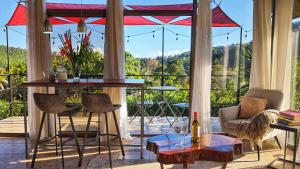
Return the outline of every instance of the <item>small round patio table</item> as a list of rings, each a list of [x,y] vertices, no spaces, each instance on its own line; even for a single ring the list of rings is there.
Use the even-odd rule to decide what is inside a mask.
[[[242,141],[238,139],[222,135],[214,134],[200,135],[199,143],[191,144],[191,136],[185,136],[183,145],[178,147],[177,145],[181,137],[181,140],[183,136],[179,136],[175,134],[169,134],[167,135],[160,135],[152,137],[147,140],[147,150],[154,152],[157,156],[157,160],[160,164],[161,168],[162,169],[164,164],[183,164],[183,168],[186,169],[188,168],[188,164],[192,164],[196,161],[207,161],[222,162],[222,169],[226,169],[227,163],[233,161],[234,155],[238,155],[242,153]]]

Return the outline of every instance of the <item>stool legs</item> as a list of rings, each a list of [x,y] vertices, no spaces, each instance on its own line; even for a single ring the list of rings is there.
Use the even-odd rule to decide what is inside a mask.
[[[112,111],[115,124],[115,126],[116,128],[119,141],[119,145],[120,144],[123,157],[125,156],[125,154],[123,146],[121,137],[120,132],[119,126],[118,125],[115,111]]]
[[[81,151],[80,148],[78,141],[78,139],[75,129],[73,120],[71,115],[69,115],[69,118],[72,130],[75,141],[75,142],[77,149],[79,157],[80,158]]]
[[[92,112],[90,112],[86,128],[85,135],[83,142],[82,149],[81,148],[80,158],[78,166],[79,167],[81,166],[83,158],[85,146],[88,132],[89,132],[90,122],[91,122]],[[109,128],[108,121],[107,112],[103,113],[105,114],[106,134],[107,138],[107,146],[108,144],[109,154],[110,166],[112,169],[112,161],[111,146],[110,141]],[[115,125],[117,131],[118,137],[118,138],[122,152],[122,155],[125,156],[125,154],[121,137],[120,132],[119,126],[118,125],[115,111],[112,111]],[[101,139],[100,141],[101,136],[100,129],[100,112],[98,115],[98,130],[99,140],[98,149],[100,155],[100,145]]]
[[[98,112],[98,153],[100,156],[101,148],[100,144],[101,142],[101,138],[100,127],[101,129],[100,122],[100,115]]]
[[[56,120],[56,116],[54,113],[54,125],[55,123],[54,128],[55,136],[54,134],[55,138],[55,143],[56,145],[55,144],[56,148],[56,155],[58,155],[58,148],[57,144],[58,146],[57,135],[57,125]]]
[[[42,117],[41,122],[38,133],[36,140],[34,151],[33,158],[32,156],[31,168],[35,167],[34,166],[37,153],[38,146],[39,146],[40,138],[42,130],[42,129],[44,122],[46,114],[44,111]]]
[[[260,149],[259,145],[256,145],[257,149],[258,161],[260,161]]]
[[[87,126],[86,127],[85,136],[83,142],[81,153],[78,165],[78,167],[80,167],[82,163],[84,153],[86,141],[90,125],[92,114],[92,112],[90,112],[88,119]]]
[[[110,139],[109,135],[108,120],[107,116],[107,112],[105,112],[106,127],[107,142],[108,144],[109,154],[110,166],[112,169],[112,165],[111,150]]]
[[[58,115],[59,123],[59,130],[60,144],[61,150],[62,164],[62,168],[64,169],[64,159],[63,144],[62,138],[61,125],[61,120],[60,115]]]

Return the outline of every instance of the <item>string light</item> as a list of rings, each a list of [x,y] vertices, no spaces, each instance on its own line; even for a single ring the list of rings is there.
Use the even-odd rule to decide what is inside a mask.
[[[164,29],[171,33],[177,36],[186,37],[186,38],[190,38],[190,36],[178,33],[173,31],[166,28]]]
[[[218,3],[218,6],[220,6],[223,0],[219,0],[221,1]]]
[[[235,32],[236,30],[240,30],[242,28],[242,29],[245,33],[244,37],[247,38],[248,36],[248,32],[252,32],[254,30],[246,30],[242,27],[240,27],[238,28],[233,30],[229,32],[224,33],[215,35],[211,37],[226,36],[226,38],[228,41],[230,37],[229,37],[231,33]],[[151,33],[153,38],[155,38],[155,32],[156,32],[162,29],[163,28],[158,28],[158,29],[148,32],[147,32],[136,34],[129,35],[125,36],[127,39],[127,43],[131,42],[130,41],[130,37],[140,36],[144,35],[149,34]],[[179,36],[183,37],[190,38],[190,36],[178,33],[173,31],[166,28],[165,29],[165,30],[175,35],[176,36],[176,40],[179,40]],[[104,33],[89,27],[93,32],[97,32],[97,33],[101,34],[101,38],[103,41],[104,37]],[[23,33],[13,29],[9,27],[7,27],[11,30],[22,35],[26,36],[27,35]],[[59,37],[52,37],[53,42],[53,46],[55,43],[55,39]],[[7,29],[2,30],[5,32],[6,30]],[[76,32],[71,32],[74,33]],[[3,27],[5,27],[4,25]],[[1,26],[0,28],[2,28]],[[80,34],[79,36],[81,36]]]
[[[9,29],[21,35],[26,36],[26,34],[16,30],[10,27],[6,27]]]
[[[245,33],[244,37],[245,36],[246,39],[248,36],[248,32],[252,32],[253,30],[254,29],[248,30],[246,30],[242,27],[241,26],[242,29]]]

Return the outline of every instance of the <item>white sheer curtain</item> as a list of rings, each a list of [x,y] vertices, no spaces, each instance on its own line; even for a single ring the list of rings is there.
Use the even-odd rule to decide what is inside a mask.
[[[107,9],[106,16],[107,20],[106,25],[105,41],[104,58],[104,79],[125,79],[125,63],[124,40],[124,36],[123,13],[123,4],[122,0],[107,0]],[[104,91],[109,94],[114,104],[122,104],[120,111],[117,111],[117,117],[119,121],[120,128],[122,137],[124,138],[129,137],[127,118],[127,109],[126,96],[126,92],[125,88],[106,88]],[[116,132],[114,125],[112,116],[109,116],[109,124],[113,127],[109,127],[111,132]]]
[[[29,81],[32,80],[42,79],[43,77],[42,72],[48,72],[51,68],[51,64],[49,36],[44,34],[43,33],[43,24],[45,20],[46,16],[46,9],[44,0],[27,0],[27,14],[28,18],[27,31],[27,45],[28,50],[27,57],[27,77]],[[33,100],[32,93],[37,92],[42,93],[46,92],[46,88],[29,88],[28,93],[28,111],[30,122],[29,129],[30,139],[36,139],[37,132],[39,127],[42,114],[35,105]],[[45,137],[49,130],[45,127],[43,132],[42,137]],[[43,126],[47,126],[47,120],[45,120],[45,125]]]
[[[284,93],[284,97],[282,105],[282,109],[286,109],[290,108],[290,99],[291,77],[291,61],[292,55],[291,57],[292,47],[292,20],[293,6],[294,0],[276,0],[275,19],[274,41],[273,46],[272,72],[271,81],[271,89],[275,89],[280,90]]]
[[[201,126],[201,133],[207,133],[211,131],[210,120],[210,101],[211,79],[212,56],[211,35],[212,17],[212,13],[210,4],[210,0],[201,0],[198,5],[197,23],[196,27],[195,44],[195,52],[194,61],[193,65],[194,69],[192,73],[193,77],[192,88],[192,106],[191,108],[192,112],[198,112],[199,121]]]
[[[254,23],[253,52],[250,83],[250,88],[259,87],[257,88],[272,89],[281,90],[284,94],[282,109],[286,109],[290,107],[291,67],[291,51],[292,29],[292,24],[293,0],[276,0],[275,19],[274,31],[273,52],[273,56],[271,60],[271,11],[272,5],[271,0],[254,0]]]
[[[255,88],[255,87],[267,89],[270,88],[270,83],[271,49],[271,18],[272,4],[272,0],[254,0],[254,10],[253,15],[254,13],[253,26],[253,50],[251,70],[250,83],[250,88]]]

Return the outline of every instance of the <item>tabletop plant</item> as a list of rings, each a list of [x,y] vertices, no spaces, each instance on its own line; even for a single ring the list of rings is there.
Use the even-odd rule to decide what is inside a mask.
[[[70,30],[67,30],[62,36],[60,33],[59,37],[61,41],[62,45],[59,49],[59,53],[61,57],[66,57],[68,61],[71,66],[71,70],[74,80],[76,80],[80,78],[81,71],[84,64],[87,63],[88,59],[91,55],[93,51],[93,47],[90,41],[91,31],[87,34],[81,35],[77,38],[75,37],[77,41],[77,45],[73,48],[72,41],[72,34]]]

